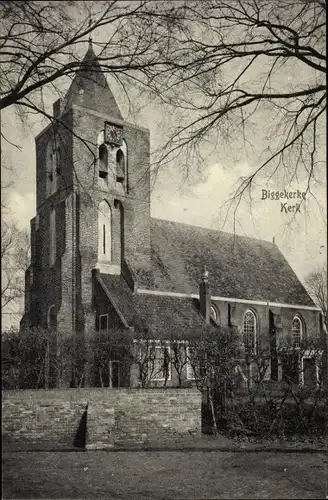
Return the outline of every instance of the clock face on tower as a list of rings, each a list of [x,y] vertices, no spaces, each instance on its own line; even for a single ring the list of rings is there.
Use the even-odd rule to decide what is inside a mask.
[[[122,144],[122,140],[123,130],[120,126],[112,124],[108,122],[105,122],[105,142],[111,144],[118,145],[116,146],[121,146]]]

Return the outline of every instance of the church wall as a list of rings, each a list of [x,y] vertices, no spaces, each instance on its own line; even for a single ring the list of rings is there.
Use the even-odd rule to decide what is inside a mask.
[[[320,327],[319,312],[295,308],[277,307],[262,305],[251,306],[247,304],[234,302],[230,303],[231,311],[231,322],[239,331],[241,336],[244,315],[250,308],[255,314],[257,319],[259,343],[259,353],[266,354],[270,354],[270,334],[269,311],[272,311],[276,329],[276,339],[279,346],[279,341],[291,336],[293,318],[298,314],[302,317],[305,327],[305,336],[309,339],[318,339],[320,334]],[[212,301],[220,315],[220,324],[223,326],[228,326],[228,308],[229,302],[223,301]],[[166,383],[167,387],[177,386],[179,382],[174,366],[171,366],[171,374]],[[131,372],[131,382],[132,386],[136,386],[140,385],[137,366],[133,364]],[[184,369],[182,375],[182,386],[186,387],[194,385],[194,382],[187,379],[186,369]],[[277,371],[278,380],[282,379],[282,369],[278,360]],[[164,381],[152,381],[150,385],[155,387],[163,386]],[[266,380],[271,378],[271,361],[265,375]],[[255,365],[251,372],[256,372]]]
[[[62,222],[63,231],[62,235],[65,239],[64,252],[58,260],[58,280],[60,284],[60,306],[57,310],[57,329],[63,334],[70,335],[75,329],[75,309],[76,275],[76,220],[76,196],[74,192],[65,199],[65,216],[64,223]],[[56,238],[60,238],[59,234]]]
[[[48,142],[51,135],[51,130],[48,126],[35,140],[36,156],[36,202],[37,208],[45,202],[46,198],[46,177],[47,173],[46,162],[46,147]]]
[[[65,285],[71,278],[68,266],[69,259],[65,261],[67,230],[67,222],[70,216],[66,212],[66,200],[72,190],[72,145],[71,134],[67,133],[65,125],[70,128],[72,124],[72,115],[69,111],[62,119],[65,126],[60,126],[55,133],[51,124],[37,136],[35,141],[36,153],[36,180],[37,202],[37,213],[31,228],[32,244],[32,261],[34,273],[32,290],[30,290],[31,310],[30,320],[33,326],[47,327],[47,316],[49,308],[54,304],[58,313],[62,304],[62,294],[66,299],[64,309],[71,307],[71,300],[65,293]],[[50,171],[47,155],[47,145],[50,140],[53,141],[56,152],[56,168],[54,172],[56,183],[56,191],[48,197],[47,186],[47,181]],[[50,267],[49,263],[50,255],[50,212],[55,209],[56,256],[54,266]],[[63,318],[65,318],[63,327],[72,331],[72,322],[67,324],[68,315],[65,311]],[[69,320],[71,320],[72,312],[70,308]],[[70,250],[70,245],[68,245],[68,253]]]
[[[250,305],[236,302],[218,301],[212,301],[212,302],[219,312],[220,318],[220,322],[222,326],[229,326],[228,323],[228,308],[230,304],[230,314],[231,326],[236,327],[241,332],[243,328],[243,319],[247,310],[251,310],[255,313],[257,320],[258,335],[260,343],[260,349],[266,349],[269,345],[269,318],[267,306],[261,305]]]
[[[275,325],[277,329],[277,335],[282,339],[286,339],[291,334],[293,318],[298,315],[303,319],[305,327],[305,332],[309,338],[317,338],[320,334],[320,324],[318,311],[298,309],[297,307],[276,307],[272,306],[247,304],[235,302],[231,302],[231,323],[241,331],[243,327],[243,317],[247,310],[252,310],[256,315],[258,323],[258,329],[261,340],[261,347],[264,348],[269,345],[269,309],[273,312],[275,320]],[[227,327],[228,323],[228,301],[212,301],[219,312],[221,324]]]
[[[131,201],[127,203],[126,216],[126,257],[132,261],[131,264],[137,266],[147,267],[148,261],[150,254],[150,148],[150,143],[149,132],[127,125],[125,127],[125,133],[128,150],[128,165],[129,175],[128,179],[129,197]]]
[[[33,287],[29,290],[33,312],[31,317],[32,325],[46,327],[48,310],[54,303],[57,313],[62,306],[66,311],[70,310],[69,321],[71,321],[72,312],[71,309],[71,293],[67,294],[67,287],[70,287],[72,276],[72,265],[71,230],[70,228],[72,215],[68,196],[67,200],[56,204],[45,203],[39,210],[37,227],[34,220],[33,241],[33,256],[32,260],[33,274]],[[56,212],[56,257],[54,266],[50,267],[49,265],[50,251],[50,241],[49,222],[50,212],[54,208]],[[65,315],[61,318],[64,322],[63,327],[72,331],[72,323],[67,323],[68,318],[66,313],[61,312]]]
[[[47,327],[47,313],[50,306],[54,304],[58,307],[60,299],[60,282],[59,278],[60,266],[60,261],[57,259],[54,267],[49,267],[49,221],[50,207],[46,203],[39,211],[38,222],[38,228],[35,232],[35,247],[36,261],[34,265],[35,274],[34,275],[34,286],[38,293],[33,296],[33,303],[32,307],[35,311],[33,322],[34,326],[38,326]]]
[[[281,332],[281,338],[285,339],[291,334],[292,322],[293,318],[297,315],[300,316],[303,321],[305,328],[305,336],[309,339],[318,338],[320,335],[320,330],[319,311],[314,311],[306,310],[295,308],[275,308],[271,307],[274,313],[277,309],[277,314],[281,314],[281,323],[282,327]]]
[[[75,166],[73,156],[73,139],[69,130],[71,130],[73,126],[73,114],[70,109],[61,119],[64,125],[59,127],[58,132],[58,142],[57,146],[60,148],[60,152],[58,160],[60,171],[60,175],[57,176],[58,189],[57,196],[62,199],[72,190],[74,182],[76,182],[75,177]]]

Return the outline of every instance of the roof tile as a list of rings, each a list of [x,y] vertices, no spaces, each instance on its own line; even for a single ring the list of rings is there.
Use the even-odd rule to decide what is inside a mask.
[[[151,248],[152,254],[151,271],[135,270],[139,287],[154,290],[198,294],[200,280],[205,264],[209,272],[209,280],[211,285],[212,295],[242,299],[268,301],[291,304],[315,306],[312,300],[276,244],[262,240],[180,223],[151,218]]]
[[[146,333],[156,339],[168,339],[172,337],[180,339],[188,339],[199,338],[206,329],[207,325],[199,313],[197,301],[191,298],[182,298],[133,293],[125,281],[123,277],[115,275],[103,275],[102,273],[101,277],[112,296],[129,325],[134,327],[139,333]]]

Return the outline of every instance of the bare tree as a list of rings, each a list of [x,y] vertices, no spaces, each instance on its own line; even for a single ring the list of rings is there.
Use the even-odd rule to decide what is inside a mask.
[[[21,306],[24,295],[25,283],[25,271],[29,264],[30,254],[30,239],[27,231],[19,230],[14,222],[6,220],[5,214],[2,212],[1,223],[1,261],[2,265],[1,272],[1,300],[2,314],[20,313]]]
[[[188,343],[187,341],[171,339],[170,344],[170,358],[172,366],[174,369],[177,376],[178,384],[181,388],[185,379],[185,373],[188,368],[189,358],[189,354]]]
[[[160,386],[166,387],[167,383],[170,378],[171,372],[171,363],[172,345],[169,340],[161,340],[155,339],[151,332],[146,331],[144,332],[136,332],[131,353],[132,362],[137,369],[139,383],[142,388],[159,385]]]
[[[78,2],[64,1],[60,2],[32,1],[22,2],[1,0],[0,5],[0,111],[12,107],[25,124],[40,116],[53,124],[55,134],[70,133],[78,137],[92,155],[90,166],[94,165],[95,155],[92,144],[73,130],[58,117],[54,118],[49,110],[49,102],[65,96],[67,89],[77,72],[89,66],[90,61],[82,60],[89,41],[94,37],[93,43],[99,65],[92,70],[103,72],[111,77],[131,108],[136,89],[143,86],[153,77],[149,69],[157,67],[161,73],[161,61],[165,60],[165,50],[162,50],[162,33],[157,27],[157,17],[164,14],[170,10],[166,3],[141,0],[135,2],[115,1],[84,1]],[[1,129],[1,138],[11,146],[19,148],[19,144],[12,144]],[[140,15],[144,21],[138,26],[135,21]],[[85,190],[82,180],[77,178],[80,189]]]
[[[49,332],[41,328],[31,329],[26,329],[23,333],[13,328],[3,332],[1,337],[2,347],[2,374],[4,378],[4,387],[12,389],[32,388],[36,389],[49,387],[49,366],[48,345],[51,340],[49,337]]]
[[[92,370],[94,374],[94,385],[102,387],[129,386],[130,380],[130,370],[133,359],[132,356],[133,344],[133,340],[129,329],[111,327],[107,330],[94,331],[89,337],[85,339],[85,351],[89,350],[93,355],[94,361]],[[113,363],[118,365],[115,379],[113,371]],[[86,352],[84,358],[86,361]],[[80,362],[81,366],[84,364]]]
[[[268,436],[279,435],[285,438],[288,434],[299,433],[310,436],[314,433],[324,432],[327,425],[322,418],[323,411],[326,404],[326,395],[324,391],[323,351],[320,339],[312,338],[305,338],[298,347],[293,340],[291,337],[280,340],[277,351],[281,373],[281,381],[270,380],[266,375],[270,353],[270,349],[265,347],[252,354],[249,360],[252,367],[251,374],[251,384],[247,384],[246,392],[241,390],[244,394],[243,400],[244,410],[242,404],[238,410],[242,416],[238,423],[246,426],[253,432]]]
[[[188,361],[193,369],[195,382],[198,389],[207,396],[211,424],[214,434],[218,434],[219,422],[223,418],[227,397],[233,398],[234,394],[234,376],[235,368],[239,365],[238,352],[240,345],[240,337],[236,329],[225,327],[215,328],[210,326],[206,335],[189,345],[188,354]]]
[[[132,354],[134,362],[137,367],[138,371],[138,375],[140,386],[143,388],[148,387],[151,382],[153,376],[155,365],[155,355],[156,357],[155,343],[154,339],[150,338],[148,334],[144,336],[146,337],[135,339],[134,342]]]
[[[240,180],[232,201],[237,208],[243,196],[251,194],[251,186],[262,176],[268,180],[278,172],[288,182],[302,178],[308,182],[308,189],[325,175],[324,141],[325,134],[326,86],[326,2],[321,0],[272,0],[265,2],[254,0],[210,0],[201,2],[187,2],[176,7],[174,19],[165,19],[168,54],[171,63],[159,78],[155,75],[149,86],[167,109],[170,123],[165,127],[168,137],[165,148],[160,150],[157,165],[177,159],[180,166],[185,164],[185,173],[189,174],[191,162],[197,157],[202,163],[207,150],[222,155],[227,144],[231,147],[230,151],[238,152],[239,145],[245,146],[247,154],[252,154],[255,166],[250,174]]]
[[[100,66],[99,70],[114,78],[131,104],[126,87],[130,82],[133,87],[145,84],[152,76],[150,69],[158,67],[161,73],[161,64],[165,59],[161,31],[156,18],[175,14],[165,3],[141,0],[134,2],[117,1],[103,2],[78,2],[64,1],[60,3],[43,1],[11,2],[4,0],[0,2],[0,18],[1,22],[0,41],[0,110],[15,105],[18,112],[23,119],[28,114],[40,114],[49,119],[53,119],[48,112],[46,102],[49,92],[62,98],[68,82],[73,79],[77,71],[90,64],[81,60],[88,41],[93,36]],[[135,23],[139,17],[143,19],[141,24]]]
[[[327,276],[327,267],[328,266],[324,265],[320,268],[318,268],[309,274],[305,281],[305,285],[316,304],[321,308],[323,316],[323,320],[327,333],[328,331],[327,303],[327,289],[328,285]]]
[[[261,144],[254,170],[245,178],[241,179],[233,200],[237,206],[244,195],[250,192],[256,178],[262,174],[268,179],[277,172],[283,172],[290,182],[302,173],[308,178],[308,188],[321,177],[323,164],[320,152],[324,135],[324,114],[326,106],[325,0],[273,0],[266,2],[251,0],[206,0],[202,2],[181,0],[168,3],[147,1],[127,2],[15,2],[1,1],[0,6],[1,26],[0,49],[0,110],[15,104],[22,117],[27,113],[39,113],[53,121],[45,106],[46,92],[51,90],[62,96],[62,80],[71,79],[81,65],[81,50],[90,35],[106,41],[97,41],[100,69],[114,78],[131,104],[131,88],[144,89],[163,105],[169,122],[165,129],[167,141],[160,149],[155,168],[179,157],[179,164],[188,173],[196,157],[202,159],[208,146],[217,151],[230,142],[236,150],[236,135],[252,151],[256,139]]]

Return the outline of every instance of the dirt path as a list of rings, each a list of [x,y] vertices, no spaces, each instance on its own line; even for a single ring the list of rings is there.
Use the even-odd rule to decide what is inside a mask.
[[[108,452],[99,451],[82,453],[48,452],[4,452],[3,457],[3,499],[23,498],[90,499],[94,498],[115,499],[194,499],[235,498],[300,498],[323,499],[328,495],[328,459],[323,453],[258,453],[200,452],[196,451],[190,452],[173,451],[163,452]]]

